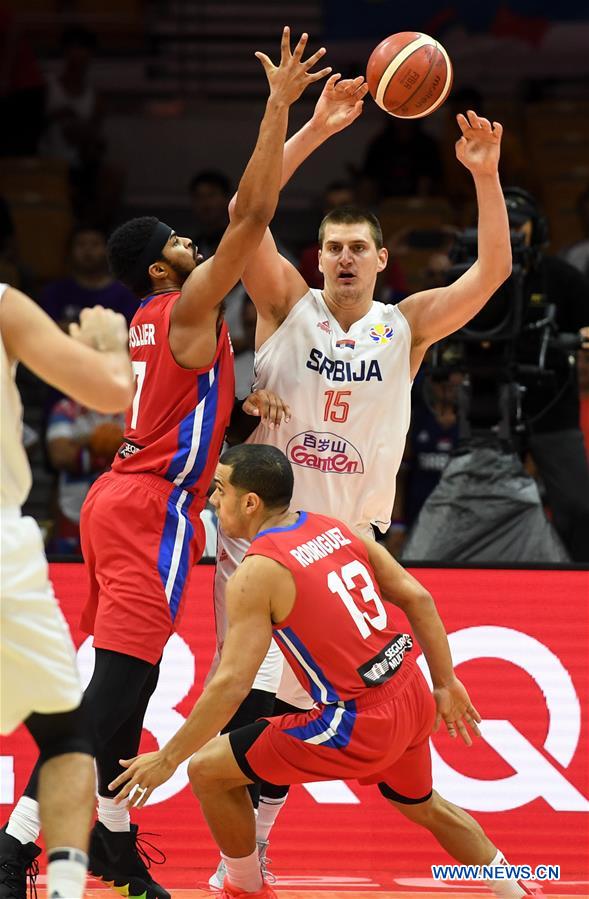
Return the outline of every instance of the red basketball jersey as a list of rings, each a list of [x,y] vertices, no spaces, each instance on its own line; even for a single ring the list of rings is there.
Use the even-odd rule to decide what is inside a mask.
[[[124,473],[152,473],[166,479],[176,488],[204,501],[215,470],[234,402],[234,375],[233,352],[226,323],[222,323],[215,356],[210,366],[202,369],[185,369],[175,361],[169,345],[170,313],[180,294],[178,290],[149,296],[141,304],[131,323],[129,338],[131,360],[136,379],[136,390],[132,406],[127,414],[124,441],[113,462],[113,470]]]
[[[255,537],[246,555],[262,555],[276,560],[291,572],[296,586],[296,598],[292,611],[286,619],[273,626],[274,637],[298,679],[315,701],[322,704],[343,702],[356,699],[370,689],[391,680],[399,670],[415,664],[413,656],[406,656],[414,644],[411,635],[400,631],[391,620],[391,605],[382,601],[364,545],[341,521],[322,515],[302,512],[293,526],[262,531]]]

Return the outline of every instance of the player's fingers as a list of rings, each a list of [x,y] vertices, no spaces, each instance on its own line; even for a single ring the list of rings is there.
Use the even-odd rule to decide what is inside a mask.
[[[269,57],[264,53],[260,51],[256,51],[254,55],[260,61],[264,68],[267,74],[271,72],[275,67]]]
[[[269,392],[268,396],[265,417],[268,423],[269,429],[274,429],[277,420],[278,408],[275,395]]]
[[[354,95],[356,99],[363,99],[369,91],[368,85],[365,81],[354,91]]]
[[[325,47],[320,47],[309,59],[305,60],[303,64],[305,71],[309,72],[309,71],[325,54],[327,52]]]
[[[72,338],[77,339],[80,334],[80,328],[79,323],[73,322],[69,324],[69,334]]]
[[[441,714],[437,712],[435,719],[434,724],[432,728],[432,733],[436,733],[438,730],[440,726],[441,722]]]
[[[324,89],[326,90],[335,88],[338,81],[341,77],[341,73],[335,73],[330,76],[325,85]],[[341,81],[339,86],[338,84],[338,90],[341,83]]]
[[[467,713],[477,722],[481,722],[482,720],[481,716],[477,709],[473,705],[469,705],[467,709]]]
[[[490,133],[492,129],[491,128],[491,124],[489,120],[483,117],[478,117],[478,119],[481,129]]]
[[[259,401],[259,397],[257,395],[247,397],[242,404],[242,408],[245,413],[251,415],[256,416],[260,415]]]
[[[459,126],[463,134],[468,130],[470,130],[470,124],[468,120],[464,114],[460,113],[455,117]]]
[[[464,723],[459,719],[456,721],[456,725],[458,732],[465,744],[469,746],[472,745],[472,740],[468,731]]]
[[[502,136],[503,132],[503,126],[498,122],[494,121],[493,124],[493,132],[498,138],[500,140]]]
[[[293,52],[292,56],[296,61],[300,61],[308,40],[308,35],[305,31],[301,36]]]
[[[291,54],[290,45],[290,30],[289,26],[284,26],[281,39],[281,63],[285,63]]]
[[[308,72],[307,75],[308,78],[311,83],[318,81],[330,74],[332,70],[332,67],[327,67],[316,73],[312,73]]]
[[[467,118],[470,124],[473,129],[480,129],[481,127],[479,118],[474,110],[467,110]]]

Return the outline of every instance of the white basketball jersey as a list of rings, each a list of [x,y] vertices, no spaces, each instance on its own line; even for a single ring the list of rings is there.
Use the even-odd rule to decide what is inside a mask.
[[[16,363],[10,364],[3,342],[0,338],[1,350],[0,371],[1,385],[1,418],[0,441],[1,460],[0,465],[0,508],[21,508],[30,491],[32,480],[30,467],[22,440],[22,405],[15,381]],[[8,285],[0,283],[0,302]]]
[[[344,331],[329,310],[319,290],[311,289],[293,308],[277,330],[256,353],[254,368],[254,389],[266,388],[275,391],[291,408],[291,421],[271,430],[262,422],[246,442],[271,444],[284,451],[293,465],[295,480],[292,508],[328,514],[366,532],[372,523],[384,532],[389,526],[395,493],[395,480],[402,459],[410,417],[410,326],[397,307],[374,302],[366,315]]]

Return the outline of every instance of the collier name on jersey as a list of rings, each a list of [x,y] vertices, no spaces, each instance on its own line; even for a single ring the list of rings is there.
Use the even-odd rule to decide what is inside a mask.
[[[132,348],[147,345],[155,345],[155,324],[151,323],[143,323],[137,325],[131,326],[129,332],[129,346]]]

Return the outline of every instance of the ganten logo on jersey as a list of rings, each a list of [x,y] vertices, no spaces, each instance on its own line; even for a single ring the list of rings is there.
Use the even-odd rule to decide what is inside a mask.
[[[369,333],[370,338],[377,344],[386,344],[392,339],[394,332],[392,327],[383,323],[380,323],[370,328]]]
[[[291,463],[318,470],[323,472],[347,474],[360,474],[364,472],[363,461],[357,449],[348,441],[334,434],[327,432],[306,431],[293,437],[289,442],[286,449],[286,454]]]
[[[383,380],[378,360],[374,359],[367,361],[363,359],[353,362],[338,360],[333,360],[324,355],[322,351],[316,348],[312,348],[305,366],[332,381],[339,382],[352,382],[369,381],[374,378],[379,381]]]

